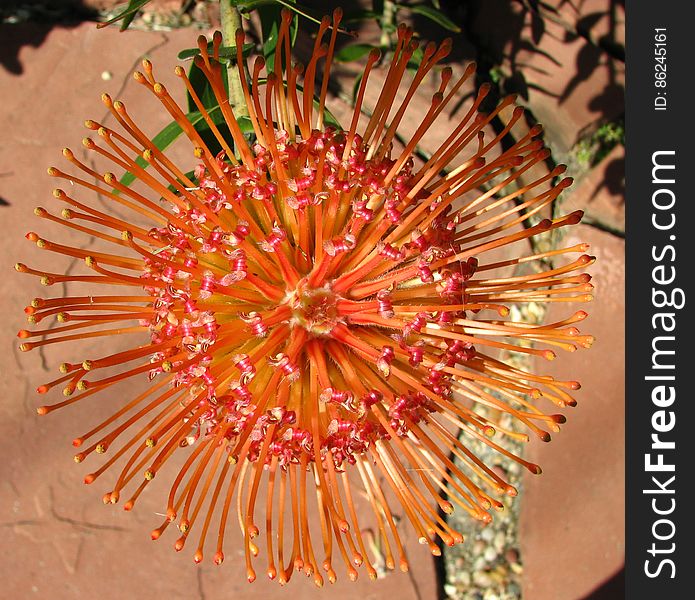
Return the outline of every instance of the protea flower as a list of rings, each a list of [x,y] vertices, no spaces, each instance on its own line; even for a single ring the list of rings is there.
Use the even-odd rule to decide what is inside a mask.
[[[238,522],[250,582],[257,576],[252,560],[264,549],[266,574],[283,583],[302,568],[318,584],[336,579],[333,557],[338,554],[352,580],[361,564],[375,578],[361,530],[372,518],[384,538],[387,567],[408,569],[394,515],[401,514],[436,555],[436,536],[449,546],[463,540],[442,516],[456,507],[487,523],[501,495],[517,491],[468,449],[465,439],[480,440],[536,473],[541,469],[500,447],[497,438],[507,434],[473,407],[486,406],[511,415],[544,441],[565,417],[547,410],[576,404],[570,393],[579,383],[530,373],[494,358],[500,350],[552,359],[554,347],[569,351],[592,342],[573,325],[587,315],[580,311],[561,321],[538,326],[508,320],[511,303],[589,301],[589,276],[580,272],[592,261],[583,244],[498,262],[485,261],[488,251],[579,222],[580,212],[520,228],[520,224],[552,203],[569,184],[560,167],[537,180],[513,187],[521,175],[548,157],[537,126],[492,155],[523,112],[517,107],[500,135],[487,141],[482,130],[514,101],[509,97],[488,115],[478,110],[488,90],[483,87],[446,140],[423,165],[415,167],[413,152],[455,93],[475,72],[471,66],[452,86],[452,70],[441,69],[441,84],[416,132],[401,152],[392,152],[394,135],[418,86],[449,51],[449,43],[429,44],[401,103],[394,101],[416,43],[403,25],[384,84],[367,126],[357,130],[366,85],[379,53],[370,53],[351,122],[344,130],[324,125],[327,82],[340,14],[323,21],[307,68],[291,63],[288,14],[282,19],[273,70],[263,79],[264,60],[258,57],[247,72],[242,31],[237,33],[238,65],[253,135],[243,134],[228,101],[218,60],[222,37],[200,38],[197,64],[210,82],[232,140],[215,123],[180,66],[176,70],[223,150],[214,156],[164,86],[157,82],[149,62],[134,76],[180,124],[194,148],[191,167],[176,166],[137,126],[123,104],[105,95],[102,100],[120,126],[120,132],[91,120],[85,124],[98,135],[83,145],[137,177],[149,193],[121,184],[115,174],[97,172],[66,148],[63,156],[85,174],[76,175],[51,167],[48,174],[73,185],[53,193],[64,206],[59,217],[40,207],[35,214],[103,241],[104,251],[83,250],[27,234],[41,249],[84,260],[85,273],[55,274],[17,264],[17,270],[39,276],[46,286],[69,281],[86,285],[84,295],[35,299],[26,310],[32,324],[57,315],[58,326],[19,333],[22,351],[92,337],[130,335],[132,350],[60,365],[61,376],[37,388],[41,394],[61,385],[67,399],[37,409],[43,415],[119,385],[123,391],[123,403],[112,416],[75,439],[78,463],[94,452],[112,456],[84,480],[91,484],[120,460],[120,472],[103,502],[123,501],[127,511],[174,454],[186,455],[181,470],[172,476],[165,521],[151,533],[155,540],[176,520],[181,534],[174,546],[180,551],[193,533],[199,541],[193,559],[200,562],[209,537],[215,563],[223,562],[223,548]],[[97,192],[109,203],[150,224],[145,228],[78,199],[79,188]],[[128,381],[149,376],[150,388],[135,397],[127,397]],[[357,493],[364,494],[374,514],[368,517],[355,509]],[[524,275],[497,277],[499,267],[528,266]],[[322,58],[325,72],[318,90],[314,78]],[[321,539],[311,538],[310,522],[320,523]]]

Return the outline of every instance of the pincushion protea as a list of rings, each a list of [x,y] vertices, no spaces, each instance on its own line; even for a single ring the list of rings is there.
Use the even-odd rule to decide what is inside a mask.
[[[59,366],[62,376],[37,388],[40,394],[62,385],[67,399],[38,409],[42,415],[148,374],[152,385],[137,397],[127,398],[110,418],[74,440],[78,463],[94,452],[114,454],[84,481],[90,484],[121,458],[126,462],[103,502],[115,504],[124,493],[127,511],[174,453],[185,453],[185,462],[171,484],[164,523],[151,534],[156,539],[178,518],[177,551],[197,529],[199,562],[212,525],[217,540],[214,561],[221,564],[231,509],[237,513],[249,580],[256,577],[252,559],[264,544],[268,576],[284,583],[301,568],[320,586],[323,572],[334,582],[334,543],[352,580],[361,564],[375,578],[362,531],[364,516],[355,509],[357,486],[368,502],[383,539],[387,567],[408,569],[394,515],[403,513],[421,540],[437,555],[436,536],[449,545],[463,541],[442,516],[456,506],[487,523],[500,495],[517,491],[471,452],[453,429],[484,443],[536,473],[540,468],[508,452],[493,438],[509,433],[474,410],[475,403],[511,415],[544,441],[565,417],[544,412],[547,406],[571,406],[578,383],[525,372],[492,356],[500,350],[553,358],[548,346],[570,350],[592,343],[573,326],[587,315],[581,311],[559,322],[536,326],[508,321],[510,303],[590,300],[585,244],[488,263],[486,252],[580,221],[579,212],[523,228],[519,225],[554,201],[571,180],[556,181],[563,168],[506,192],[529,168],[549,157],[536,126],[493,157],[492,153],[523,113],[517,108],[500,134],[486,142],[482,130],[514,101],[508,98],[487,116],[478,110],[488,90],[483,87],[446,140],[422,166],[415,168],[412,153],[456,92],[475,72],[471,66],[449,89],[453,72],[446,67],[427,113],[401,153],[392,154],[394,135],[418,86],[448,52],[450,44],[429,45],[400,105],[394,101],[415,46],[411,30],[403,26],[379,98],[365,128],[358,133],[358,119],[369,75],[379,56],[371,53],[358,91],[354,116],[346,130],[324,126],[327,83],[340,12],[323,20],[307,69],[291,63],[288,13],[282,18],[274,70],[262,81],[263,59],[256,58],[247,81],[242,32],[237,32],[238,63],[254,141],[249,144],[231,110],[218,62],[222,36],[199,40],[198,66],[209,80],[234,143],[224,137],[180,66],[177,71],[223,151],[214,156],[145,60],[135,79],[155,95],[190,138],[198,162],[193,177],[184,173],[136,125],[121,102],[102,99],[123,131],[86,121],[101,140],[86,139],[83,145],[138,177],[151,194],[121,184],[112,173],[99,173],[65,149],[65,158],[88,175],[80,177],[51,167],[48,174],[90,191],[151,224],[143,228],[89,205],[58,188],[53,195],[67,206],[58,217],[39,207],[40,216],[109,243],[110,251],[91,251],[47,241],[31,231],[26,237],[45,250],[84,260],[91,274],[52,274],[17,264],[17,270],[39,276],[45,285],[67,282],[121,286],[129,292],[35,299],[26,311],[32,324],[57,315],[58,327],[19,332],[22,350],[93,337],[138,334],[143,338],[131,350]],[[517,276],[496,276],[502,266],[535,265],[574,254],[579,257],[547,270],[533,268]],[[313,519],[320,523],[324,560],[308,525]],[[321,58],[325,66],[320,91],[314,83]]]

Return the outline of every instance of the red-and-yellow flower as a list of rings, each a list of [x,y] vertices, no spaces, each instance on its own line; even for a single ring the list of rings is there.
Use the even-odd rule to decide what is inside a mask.
[[[517,418],[530,433],[546,441],[565,418],[548,410],[576,404],[571,395],[579,383],[531,373],[497,359],[500,350],[551,359],[554,347],[570,351],[593,341],[574,326],[587,315],[582,310],[558,322],[537,326],[508,320],[511,303],[589,301],[589,276],[581,272],[592,260],[582,244],[497,262],[486,259],[488,252],[580,221],[580,212],[519,226],[551,204],[570,183],[561,169],[515,186],[523,174],[548,157],[537,126],[496,150],[523,113],[515,108],[499,136],[486,140],[482,131],[514,101],[508,98],[488,115],[478,110],[489,89],[481,88],[448,137],[427,161],[416,166],[412,154],[474,69],[453,80],[451,68],[440,70],[441,84],[419,126],[402,151],[392,151],[395,133],[422,81],[449,52],[449,43],[427,45],[418,71],[406,82],[406,67],[416,46],[410,29],[402,26],[385,81],[366,126],[357,128],[365,90],[379,53],[371,52],[358,90],[354,115],[345,129],[325,126],[327,82],[340,14],[323,21],[307,68],[291,63],[288,14],[281,23],[273,71],[265,77],[262,57],[246,68],[241,31],[237,36],[237,61],[253,136],[244,135],[230,106],[219,63],[220,35],[214,35],[211,52],[204,37],[196,61],[214,91],[226,127],[218,127],[181,67],[176,70],[223,152],[214,156],[147,62],[135,78],[157,98],[191,140],[196,162],[193,174],[173,163],[133,121],[122,102],[103,97],[119,131],[90,120],[85,125],[97,135],[83,145],[137,177],[147,190],[121,184],[115,174],[98,172],[66,148],[64,155],[82,176],[51,167],[48,174],[71,184],[53,194],[63,207],[59,217],[40,207],[35,214],[103,241],[100,252],[62,245],[31,232],[26,237],[47,251],[82,259],[87,270],[79,274],[50,273],[17,264],[17,270],[39,276],[46,286],[67,282],[84,285],[83,295],[35,299],[27,309],[31,324],[57,317],[59,326],[19,332],[22,350],[94,337],[128,335],[136,342],[130,350],[60,365],[61,376],[37,388],[40,394],[62,386],[66,399],[38,409],[42,415],[120,385],[123,399],[113,416],[75,439],[78,463],[94,452],[112,456],[84,480],[90,484],[118,462],[121,471],[103,501],[131,509],[150,481],[164,471],[173,453],[186,455],[182,469],[173,475],[164,523],[151,534],[156,540],[172,522],[179,522],[178,551],[193,533],[197,538],[196,562],[209,545],[217,564],[238,523],[250,582],[257,577],[252,559],[264,550],[267,575],[284,583],[300,568],[318,583],[335,580],[335,555],[353,580],[360,565],[376,577],[361,530],[372,519],[385,539],[386,566],[408,568],[394,515],[399,512],[436,555],[436,536],[449,546],[463,539],[442,516],[456,507],[487,523],[500,495],[517,491],[469,450],[465,440],[480,440],[536,473],[541,469],[504,449],[495,438],[506,433],[473,408],[482,405]],[[98,192],[123,218],[80,199],[79,188]],[[135,398],[127,395],[128,381],[149,376],[150,386]],[[373,509],[370,518],[354,509],[357,488]],[[499,270],[524,263],[524,274],[501,276]],[[321,539],[312,539],[308,523],[320,522]],[[325,74],[319,88],[314,79],[321,64]]]

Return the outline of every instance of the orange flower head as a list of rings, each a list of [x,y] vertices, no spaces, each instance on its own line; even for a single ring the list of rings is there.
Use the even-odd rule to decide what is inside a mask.
[[[196,64],[208,80],[218,105],[207,109],[181,67],[176,70],[222,151],[215,155],[146,62],[135,77],[173,117],[193,145],[194,171],[179,168],[132,120],[123,103],[102,96],[120,131],[87,120],[99,140],[86,139],[83,145],[139,179],[140,187],[125,185],[111,172],[100,173],[66,149],[63,156],[86,175],[78,176],[50,167],[49,175],[70,182],[69,192],[57,188],[55,198],[66,206],[58,217],[39,207],[36,214],[104,242],[103,252],[62,245],[30,232],[26,237],[45,250],[83,260],[87,271],[77,274],[49,273],[18,264],[17,270],[39,276],[46,286],[67,282],[88,291],[66,297],[36,298],[26,310],[32,324],[55,315],[59,326],[18,333],[23,351],[57,343],[114,335],[136,340],[130,350],[60,365],[61,376],[37,389],[42,394],[62,385],[66,399],[38,409],[40,415],[113,389],[123,390],[115,414],[74,440],[77,463],[93,453],[112,455],[84,480],[90,484],[118,461],[122,469],[103,501],[114,504],[124,495],[126,511],[175,454],[184,458],[169,490],[165,521],[151,535],[156,540],[172,522],[178,521],[177,551],[197,532],[196,562],[210,546],[216,563],[222,563],[224,543],[238,521],[249,581],[257,577],[253,560],[264,547],[267,575],[284,583],[301,568],[319,584],[335,580],[334,554],[354,580],[360,565],[374,578],[363,527],[368,518],[357,507],[364,497],[385,542],[386,567],[408,569],[395,516],[401,513],[434,555],[439,553],[436,537],[449,546],[463,539],[442,516],[456,507],[487,523],[501,496],[517,491],[469,450],[465,440],[479,440],[537,474],[540,468],[507,451],[495,438],[505,435],[529,438],[500,428],[479,407],[510,415],[531,433],[546,441],[565,418],[546,409],[576,404],[570,393],[580,384],[533,373],[499,360],[499,351],[553,359],[551,347],[572,350],[592,344],[574,325],[587,316],[582,310],[561,321],[540,326],[511,321],[509,305],[530,302],[577,302],[591,299],[585,243],[494,262],[488,252],[579,222],[580,212],[528,225],[528,220],[553,203],[572,180],[560,178],[562,166],[536,179],[520,177],[549,157],[536,126],[513,139],[508,134],[523,114],[508,97],[488,115],[479,110],[489,88],[481,87],[467,112],[429,159],[416,164],[413,152],[475,69],[471,66],[454,82],[450,68],[441,69],[441,82],[419,127],[399,152],[394,150],[396,132],[417,89],[449,51],[449,42],[428,45],[410,83],[401,85],[416,44],[411,30],[402,25],[391,64],[366,125],[359,121],[369,78],[380,56],[376,50],[369,55],[352,119],[345,129],[325,125],[328,77],[341,13],[321,23],[312,57],[306,68],[290,62],[289,12],[282,18],[273,71],[263,78],[264,60],[258,57],[247,72],[242,33],[236,34],[237,62],[252,136],[242,131],[226,92],[220,62],[221,35],[200,39]],[[99,193],[115,214],[72,197],[81,188]],[[135,397],[127,395],[127,382],[148,376],[151,386]],[[507,119],[500,133],[488,140],[483,133],[493,119]],[[525,270],[504,277],[499,270],[524,264]],[[320,545],[310,523],[320,524]],[[315,80],[321,64],[324,72],[319,89]]]

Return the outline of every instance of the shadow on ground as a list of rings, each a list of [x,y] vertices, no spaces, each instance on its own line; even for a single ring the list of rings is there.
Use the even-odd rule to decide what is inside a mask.
[[[614,600],[625,597],[625,572],[623,568],[599,587],[588,595],[581,600]]]
[[[94,8],[86,5],[80,0],[6,0],[0,8],[0,41],[0,65],[9,72],[16,75],[23,74],[25,67],[20,60],[21,49],[26,46],[37,48],[42,45],[51,29],[56,26],[67,27],[73,27],[86,20],[95,20],[98,14]]]

